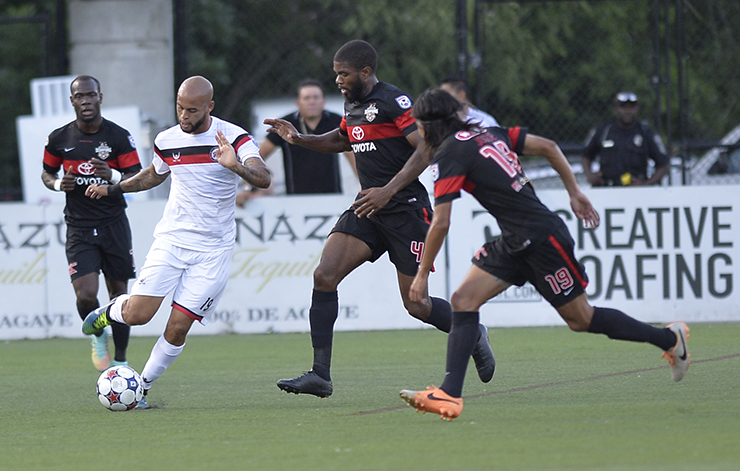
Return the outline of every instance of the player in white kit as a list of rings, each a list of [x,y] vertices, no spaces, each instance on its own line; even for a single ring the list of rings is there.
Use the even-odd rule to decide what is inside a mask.
[[[240,178],[256,188],[268,188],[272,179],[250,134],[240,127],[211,115],[214,104],[212,84],[206,79],[196,75],[185,80],[178,90],[177,99],[178,124],[158,134],[154,142],[154,154],[151,166],[128,179],[114,185],[91,185],[86,193],[91,199],[154,188],[172,175],[171,189],[162,218],[155,228],[154,241],[130,295],[122,295],[109,304],[90,312],[83,324],[83,332],[96,332],[114,322],[130,325],[141,325],[151,321],[166,295],[173,293],[172,310],[163,335],[158,339],[141,374],[146,392],[182,351],[188,333],[195,320],[205,325],[216,308],[226,286],[236,232],[235,221],[235,199]]]

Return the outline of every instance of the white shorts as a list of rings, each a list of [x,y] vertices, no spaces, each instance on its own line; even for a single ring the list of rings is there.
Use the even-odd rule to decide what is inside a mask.
[[[200,252],[181,248],[155,239],[150,249],[140,273],[131,290],[131,295],[138,295],[158,297],[164,297],[174,291],[172,307],[205,325],[221,299],[227,283],[233,248],[226,249],[216,252]]]

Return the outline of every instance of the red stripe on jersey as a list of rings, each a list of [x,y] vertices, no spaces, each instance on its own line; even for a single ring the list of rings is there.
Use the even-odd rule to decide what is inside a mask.
[[[518,145],[518,141],[520,133],[521,128],[519,127],[513,127],[508,129],[508,134],[509,138],[511,141],[512,145],[511,150],[516,150]]]
[[[346,135],[347,133],[347,129],[346,116],[343,116],[342,118],[339,126],[342,133]]]
[[[250,136],[248,134],[244,134],[240,136],[239,136],[233,144],[234,150],[238,153],[239,148],[246,143],[252,140]]]
[[[415,118],[411,116],[411,109],[410,109],[402,115],[395,119],[394,122],[398,129],[403,130],[409,126],[415,123]]]
[[[367,124],[359,126],[352,126],[348,134],[349,138],[351,142],[358,142],[376,140],[395,137],[403,137],[402,131],[397,127],[395,123],[382,123],[378,124]],[[357,128],[361,129],[361,139],[357,139],[355,133],[359,133],[360,131],[355,131]]]
[[[46,150],[44,150],[43,163],[51,167],[58,168],[62,166],[63,162],[62,157],[55,156],[50,153]]]
[[[450,177],[439,180],[436,182],[434,187],[435,193],[435,198],[448,194],[455,193],[459,192],[461,188],[465,185],[465,176],[456,176],[454,177]]]
[[[576,267],[572,259],[568,256],[566,252],[553,235],[550,235],[549,238],[550,243],[554,246],[568,266],[571,272],[577,279],[581,285],[584,289],[588,286],[588,282],[582,278],[580,272]]]
[[[204,318],[192,312],[186,308],[173,301],[172,305],[173,309],[175,309],[179,311],[188,317],[197,321],[200,321]]]
[[[209,154],[198,154],[178,156],[177,158],[173,157],[174,156],[164,157],[158,152],[158,154],[164,161],[169,166],[185,164],[195,164],[210,163],[214,163],[214,161]]]
[[[140,160],[138,154],[136,150],[132,150],[132,151],[125,154],[119,155],[116,161],[109,163],[111,167],[119,169],[124,169],[140,164]]]

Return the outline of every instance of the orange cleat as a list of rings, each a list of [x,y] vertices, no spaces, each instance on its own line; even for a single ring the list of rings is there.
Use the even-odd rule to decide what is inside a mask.
[[[426,390],[422,391],[402,390],[399,395],[403,400],[418,411],[435,413],[440,415],[441,419],[450,421],[459,416],[463,408],[463,399],[450,396],[442,390],[434,386],[429,386]]]

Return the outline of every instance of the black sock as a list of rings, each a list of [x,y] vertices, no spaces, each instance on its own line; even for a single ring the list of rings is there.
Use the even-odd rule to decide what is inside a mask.
[[[328,381],[331,379],[330,372],[334,324],[338,316],[338,294],[336,290],[331,292],[319,291],[314,289],[312,295],[312,301],[309,314],[312,344],[314,352],[314,360],[312,369],[317,375]]]
[[[432,307],[428,319],[424,322],[433,326],[442,332],[449,333],[451,328],[452,318],[452,309],[450,304],[446,300],[439,298],[431,297]]]
[[[655,327],[635,319],[618,310],[607,308],[595,307],[593,316],[589,328],[589,332],[594,333],[605,334],[611,339],[650,343],[664,350],[668,350],[674,347],[676,343],[676,337],[674,333],[668,329]]]
[[[461,397],[467,367],[471,356],[475,348],[477,340],[480,334],[479,326],[479,312],[453,312],[452,317],[452,326],[448,338],[446,365],[446,376],[440,388],[452,397]]]
[[[99,301],[96,298],[95,303],[92,307],[86,306],[81,304],[79,300],[77,301],[76,305],[80,318],[84,321],[88,314],[99,307],[100,307]]]
[[[113,341],[114,341],[115,351],[114,360],[120,362],[126,362],[126,353],[129,341],[130,331],[131,326],[114,322],[111,325]]]

